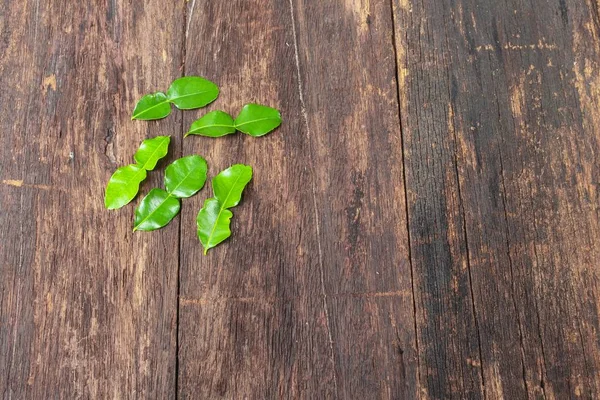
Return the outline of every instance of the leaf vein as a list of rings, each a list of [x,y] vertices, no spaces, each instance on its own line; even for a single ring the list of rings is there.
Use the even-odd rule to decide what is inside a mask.
[[[279,118],[270,117],[268,118],[263,118],[249,121],[238,124],[236,122],[235,126],[237,127],[242,126],[249,124],[263,121],[268,120],[273,120],[277,121],[278,119]]]
[[[153,109],[164,104],[169,103],[168,99],[163,101],[162,101],[150,107],[143,110],[137,114],[134,114],[132,118],[135,119]]]
[[[164,137],[162,141],[154,150],[151,154],[147,161],[146,161],[142,167],[145,170],[147,170],[146,166],[155,154],[160,150],[161,150],[161,146],[168,140],[170,141],[170,137]]]
[[[207,245],[211,242],[218,222],[222,213],[224,209],[226,209],[224,206],[229,198],[234,188],[240,179],[242,175],[243,174],[239,174],[236,180],[229,191],[224,201],[222,202],[216,197],[220,204],[220,209],[210,234],[207,241]],[[204,254],[206,254],[209,248],[205,248],[205,250]]]
[[[211,90],[207,90],[205,91],[197,92],[189,94],[179,96],[175,97],[168,97],[167,100],[169,102],[173,102],[176,100],[177,100],[188,97],[196,96],[211,92]]]
[[[174,197],[169,193],[168,192],[168,196],[153,210],[141,221],[136,225],[134,226],[134,230],[135,232],[138,228],[140,226],[159,210],[169,198]]]

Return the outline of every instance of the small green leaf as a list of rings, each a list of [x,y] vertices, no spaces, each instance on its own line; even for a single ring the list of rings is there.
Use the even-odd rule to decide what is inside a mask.
[[[198,214],[197,218],[198,236],[204,248],[204,255],[211,248],[216,246],[230,236],[230,220],[233,215],[228,209],[237,205],[241,199],[242,192],[247,184],[252,179],[252,167],[241,164],[236,164],[218,174],[212,182],[215,198],[206,199],[204,206]]]
[[[162,189],[154,188],[144,197],[135,211],[134,230],[151,231],[158,229],[167,225],[178,213],[180,209],[180,201]]]
[[[107,185],[105,193],[105,207],[108,209],[118,209],[129,203],[138,193],[140,183],[146,178],[146,170],[137,165],[132,164],[127,166],[121,167],[116,170],[111,177]]]
[[[165,187],[167,191],[171,195],[178,198],[186,198],[192,196],[202,188],[206,180],[207,172],[207,164],[204,158],[196,155],[191,155],[179,159],[175,161],[166,168],[165,175]]]
[[[168,101],[174,104],[178,108],[184,110],[203,107],[214,101],[218,96],[219,92],[219,88],[212,82],[203,78],[195,76],[189,76],[177,79],[173,81],[167,92]]]
[[[223,208],[218,200],[214,198],[210,198],[205,201],[204,206],[199,212],[197,218],[197,223],[198,229],[197,234],[204,248],[204,254],[206,255],[209,249],[214,247],[225,240],[231,235],[230,226],[230,220],[233,215],[228,209]]]
[[[170,136],[157,136],[155,138],[144,140],[135,154],[134,158],[138,165],[147,170],[153,170],[159,160],[167,155],[170,141]]]
[[[172,110],[166,95],[161,92],[156,92],[156,93],[143,96],[136,105],[132,116],[132,120],[152,120],[161,119],[169,115]]]
[[[236,131],[233,118],[228,113],[216,110],[208,113],[199,119],[193,122],[189,130],[185,136],[191,135],[198,135],[212,137],[220,137],[229,134],[235,133]]]
[[[235,128],[240,131],[255,137],[262,136],[270,132],[276,128],[281,124],[281,116],[278,110],[267,106],[255,104],[246,104],[242,109],[235,120]]]
[[[224,208],[230,208],[235,206],[240,202],[242,193],[245,187],[252,177],[252,167],[241,164],[236,164],[219,173],[212,181],[212,184],[215,197],[220,201]]]

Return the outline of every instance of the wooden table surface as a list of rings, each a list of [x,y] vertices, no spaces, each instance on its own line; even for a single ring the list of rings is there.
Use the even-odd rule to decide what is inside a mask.
[[[2,399],[534,399],[600,398],[600,14],[597,0],[226,0],[129,1],[6,0],[0,10],[0,393]],[[211,189],[183,201],[182,214],[160,232],[131,232],[135,201],[117,212],[103,209],[104,184],[118,166],[128,164],[142,139],[167,134],[173,137],[169,156],[142,186],[142,194],[161,183],[165,165],[182,155],[201,154],[208,160],[210,176],[234,163],[252,164],[255,174],[234,217],[232,238],[203,257],[194,219]],[[131,109],[144,93],[166,89],[172,80],[183,75],[203,75],[221,86],[221,97],[208,109],[180,112],[155,122],[130,121]],[[191,122],[213,108],[233,113],[248,101],[279,107],[285,120],[280,129],[260,139],[240,134],[217,139],[182,136]]]

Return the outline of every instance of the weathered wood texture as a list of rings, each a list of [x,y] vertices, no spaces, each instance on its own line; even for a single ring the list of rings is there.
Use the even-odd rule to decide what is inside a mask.
[[[600,17],[595,0],[455,0],[265,0],[146,2],[4,1],[0,16],[0,137],[0,398],[178,398],[225,399],[600,398],[599,290],[600,256],[600,197]],[[255,175],[234,215],[232,238],[205,256],[195,236],[195,216],[212,189],[183,201],[181,216],[160,232],[131,234],[131,220],[136,201],[117,212],[103,210],[103,187],[115,167],[129,163],[142,138],[173,134],[171,153],[143,185],[142,192],[161,184],[165,164],[184,153],[206,156],[211,177],[234,162],[253,165]],[[281,128],[264,138],[235,135],[217,139],[181,136],[185,128],[207,110],[176,112],[161,122],[133,122],[128,119],[134,103],[145,92],[163,90],[181,74],[207,76],[222,88],[219,100],[208,108],[235,113],[250,100],[279,107],[285,120]]]
[[[0,253],[0,397],[7,399],[90,398],[165,398],[174,397],[176,360],[177,252],[178,226],[174,223],[158,235],[131,233],[133,204],[114,212],[104,211],[103,188],[115,168],[132,162],[132,155],[143,138],[172,132],[179,141],[180,123],[175,116],[158,124],[133,124],[130,120],[131,107],[144,90],[157,89],[180,75],[183,5],[156,1],[129,3],[115,2],[21,1],[3,3],[1,12],[0,105],[2,140],[0,180],[1,224]],[[153,175],[143,186],[143,191],[161,183],[160,173]]]
[[[428,398],[599,398],[600,383],[598,323],[600,244],[598,183],[600,176],[598,115],[600,59],[598,6],[594,2],[580,1],[400,1],[394,1],[412,262],[414,269],[421,383]]]
[[[206,154],[213,173],[235,162],[247,162],[255,168],[255,177],[242,205],[234,210],[234,237],[226,247],[211,252],[203,259],[195,234],[194,218],[208,192],[187,202],[182,219],[179,378],[179,394],[184,398],[301,398],[394,398],[402,394],[414,397],[416,374],[412,301],[403,198],[401,146],[389,3],[355,10],[352,5],[273,1],[261,3],[261,8],[248,1],[212,2],[198,0],[190,4],[186,54],[186,73],[210,75],[223,87],[217,106],[235,114],[245,101],[261,102],[281,108],[285,121],[283,127],[268,137],[256,139],[239,134],[217,142],[200,138],[186,138],[185,150]]]

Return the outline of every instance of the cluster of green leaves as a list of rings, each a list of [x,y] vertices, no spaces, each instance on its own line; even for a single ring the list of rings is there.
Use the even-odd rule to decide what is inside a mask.
[[[138,101],[133,112],[132,119],[143,120],[155,120],[164,118],[171,113],[171,103],[175,105],[178,109],[186,110],[204,107],[217,99],[219,92],[218,86],[205,78],[194,76],[180,78],[173,81],[166,94],[162,92],[158,92],[146,95]]]
[[[209,249],[214,247],[226,239],[231,236],[230,225],[230,221],[233,215],[229,209],[234,207],[239,204],[244,189],[252,178],[253,171],[251,167],[243,164],[236,164],[219,173],[212,181],[214,197],[206,200],[203,207],[199,212],[197,218],[197,229],[198,237],[204,248],[204,255]]]
[[[170,141],[170,136],[160,136],[150,139],[144,140],[133,157],[137,164],[131,164],[117,169],[108,182],[105,192],[105,207],[108,209],[118,209],[129,203],[138,193],[140,184],[147,176],[146,172],[154,169],[159,160],[167,155]]]
[[[199,119],[193,122],[185,136],[192,135],[197,135],[211,137],[220,137],[240,131],[251,136],[257,137],[265,135],[278,127],[281,123],[281,116],[278,110],[270,107],[251,103],[244,106],[235,120],[231,115],[223,111],[213,111],[208,113]]]
[[[167,225],[180,211],[180,199],[190,197],[197,193],[203,187],[207,177],[207,164],[205,159],[197,155],[191,155],[179,159],[170,164],[165,171],[164,184],[166,190],[158,188],[154,188],[144,197],[135,211],[134,230],[151,231],[158,229]]]
[[[154,188],[143,198],[135,211],[133,231],[152,231],[165,226],[180,212],[180,200],[192,196],[202,189],[207,177],[207,164],[205,159],[197,155],[191,155],[179,159],[170,164],[165,171],[164,182],[165,189]],[[241,200],[243,190],[252,178],[253,171],[251,167],[243,164],[236,164],[219,173],[212,181],[214,197],[206,200],[197,217],[198,237],[204,248],[204,253],[231,236],[230,221],[233,215],[230,209],[238,205]],[[190,76],[174,80],[166,93],[158,92],[144,96],[137,102],[131,120],[154,120],[163,118],[171,114],[171,104],[182,110],[186,110],[204,107],[218,98],[219,88],[212,82],[202,77]],[[244,105],[236,118],[223,111],[212,111],[194,122],[185,136],[194,135],[217,137],[228,135],[239,131],[254,137],[263,136],[277,128],[281,123],[281,116],[278,110],[267,106],[251,103]],[[105,205],[107,209],[117,209],[129,203],[138,194],[140,183],[146,178],[147,172],[155,168],[159,160],[167,155],[171,136],[159,136],[152,139],[144,140],[134,157],[136,163],[117,169],[108,182],[105,194]]]

